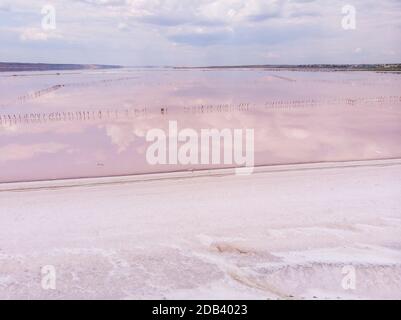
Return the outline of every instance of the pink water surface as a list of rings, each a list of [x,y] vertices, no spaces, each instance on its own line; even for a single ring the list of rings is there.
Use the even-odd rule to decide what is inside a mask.
[[[118,70],[67,72],[32,72],[16,74],[4,73],[0,75],[0,182],[24,181],[134,174],[224,167],[226,165],[149,165],[145,156],[149,142],[144,141],[147,131],[154,128],[167,130],[169,121],[177,121],[179,129],[192,128],[196,130],[217,128],[255,129],[255,165],[266,165],[314,162],[401,158],[401,75],[369,72],[321,72],[273,71],[256,69],[214,70],[132,69]]]

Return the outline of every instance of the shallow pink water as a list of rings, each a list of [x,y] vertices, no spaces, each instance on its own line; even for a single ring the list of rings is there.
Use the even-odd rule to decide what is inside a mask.
[[[300,72],[249,70],[213,70],[124,69],[103,71],[64,72],[59,75],[49,72],[32,72],[17,76],[6,73],[0,74],[0,182],[23,181],[81,177],[89,177],[225,167],[225,165],[151,165],[146,161],[145,152],[150,143],[145,141],[146,132],[153,128],[167,129],[170,120],[177,121],[179,129],[192,128],[196,130],[217,128],[254,129],[255,139],[255,165],[264,165],[314,162],[396,158],[401,156],[401,75],[366,72]]]

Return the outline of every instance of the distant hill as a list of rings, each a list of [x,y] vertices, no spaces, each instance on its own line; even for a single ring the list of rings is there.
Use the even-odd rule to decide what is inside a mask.
[[[8,72],[31,71],[53,71],[74,70],[97,69],[102,69],[119,68],[122,66],[98,65],[76,64],[56,64],[34,63],[20,63],[0,62],[0,72]]]

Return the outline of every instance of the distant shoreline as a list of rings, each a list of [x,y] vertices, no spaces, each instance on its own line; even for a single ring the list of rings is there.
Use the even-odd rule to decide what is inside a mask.
[[[10,72],[33,71],[54,71],[77,70],[81,70],[104,69],[109,69],[122,68],[121,66],[111,65],[105,65],[83,64],[58,64],[36,63],[22,63],[4,62],[0,62],[0,72]]]
[[[176,70],[201,70],[254,69],[274,71],[362,71],[385,72],[401,72],[401,63],[399,64],[318,64],[296,65],[250,65],[204,66],[151,66],[135,67],[138,68],[164,68]],[[83,64],[60,64],[38,63],[26,63],[0,62],[0,72],[46,71],[62,71],[85,70],[114,69],[129,67],[131,66],[111,65]]]
[[[172,67],[175,69],[261,69],[273,71],[278,71],[282,70],[291,71],[357,71],[392,72],[401,72],[401,64],[311,64],[307,65],[249,65],[227,66],[217,66],[195,67]]]

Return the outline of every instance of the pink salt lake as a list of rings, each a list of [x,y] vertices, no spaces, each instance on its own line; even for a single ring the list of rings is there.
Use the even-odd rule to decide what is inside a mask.
[[[158,128],[168,131],[169,121],[177,121],[179,129],[254,129],[255,141],[255,166],[267,165],[396,158],[401,157],[401,74],[365,72],[321,72],[275,71],[255,69],[186,70],[125,68],[127,69],[93,71],[0,73],[0,182],[25,181],[123,175],[225,167],[225,165],[150,165],[145,158],[146,150],[150,143],[144,139],[149,129]]]

